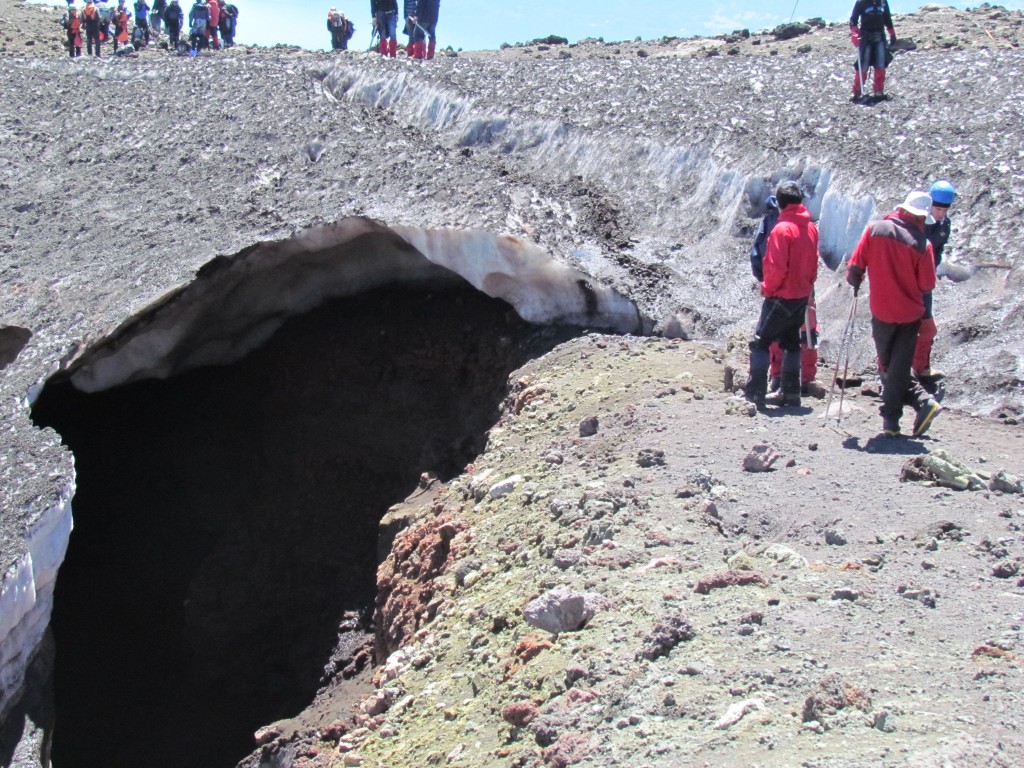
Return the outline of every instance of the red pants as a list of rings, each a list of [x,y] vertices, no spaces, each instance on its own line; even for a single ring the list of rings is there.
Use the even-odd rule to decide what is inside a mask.
[[[931,369],[930,358],[934,340],[937,334],[937,329],[934,318],[926,318],[921,321],[912,363],[912,370],[917,373]]]
[[[801,342],[801,382],[805,383],[815,379],[817,370],[818,353],[816,349],[809,349],[806,344]],[[777,341],[773,342],[769,349],[770,355],[770,361],[769,376],[774,377],[781,377],[782,351]]]

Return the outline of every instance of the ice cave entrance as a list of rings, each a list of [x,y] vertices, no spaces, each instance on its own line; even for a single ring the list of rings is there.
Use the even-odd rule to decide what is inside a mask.
[[[356,218],[210,262],[193,282],[132,318],[48,382],[32,409],[36,423],[56,428],[76,456],[75,528],[57,581],[52,627],[56,645],[54,767],[229,768],[253,751],[256,728],[302,710],[329,673],[343,617],[364,614],[372,604],[377,553],[377,523],[389,506],[411,494],[424,470],[451,478],[479,452],[485,431],[495,422],[511,371],[587,326],[620,331],[640,330],[633,305],[516,240],[479,234],[397,230]]]

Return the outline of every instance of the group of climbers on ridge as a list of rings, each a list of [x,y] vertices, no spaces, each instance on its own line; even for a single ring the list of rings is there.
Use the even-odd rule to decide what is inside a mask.
[[[117,7],[111,7],[103,0],[88,0],[80,11],[75,4],[75,0],[69,0],[67,13],[61,21],[67,35],[67,48],[71,58],[81,56],[83,35],[85,39],[88,56],[101,56],[102,44],[111,40],[114,54],[119,52],[119,46],[130,46],[132,50],[139,50],[148,45],[153,37],[159,37],[165,24],[168,38],[167,47],[174,52],[184,53],[186,49],[181,39],[181,32],[186,18],[178,0],[153,0],[152,8],[146,0],[135,0],[132,15],[128,11],[125,0],[118,0]],[[189,49],[193,52],[206,47],[221,48],[233,47],[239,12],[237,6],[232,3],[215,0],[196,0],[187,17],[189,28]]]

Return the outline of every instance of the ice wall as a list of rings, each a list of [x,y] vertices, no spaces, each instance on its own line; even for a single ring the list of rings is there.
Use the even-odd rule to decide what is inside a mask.
[[[366,218],[352,216],[333,225],[311,228],[287,240],[260,244],[230,258],[219,257],[202,268],[196,280],[138,314],[71,364],[68,371],[76,388],[90,393],[142,378],[163,378],[192,368],[234,362],[267,339],[288,318],[305,312],[329,299],[361,293],[386,284],[404,284],[428,287],[465,281],[487,295],[508,302],[523,319],[540,324],[565,324],[624,333],[640,333],[650,328],[633,303],[582,272],[557,262],[538,247],[517,238],[478,231],[429,230],[398,226],[390,228]]]
[[[393,110],[398,118],[421,129],[442,132],[453,146],[485,148],[500,154],[516,154],[535,174],[562,177],[573,175],[596,180],[628,197],[636,189],[636,207],[650,206],[648,229],[653,231],[713,226],[701,235],[735,235],[740,215],[754,219],[763,214],[765,199],[782,179],[799,179],[809,196],[807,204],[819,226],[824,260],[833,270],[850,254],[866,223],[874,214],[874,198],[851,183],[841,192],[834,186],[834,170],[813,159],[731,155],[728,148],[665,143],[645,138],[585,129],[563,121],[521,118],[483,106],[478,100],[447,92],[418,78],[414,71],[384,76],[338,64],[323,80],[324,91],[339,100]]]
[[[58,569],[64,558],[72,526],[71,499],[74,493],[74,480],[60,491],[57,503],[40,514],[26,536],[27,550],[4,575],[0,584],[0,722],[5,719],[9,707],[18,700],[28,666],[48,626],[53,603],[53,593]]]

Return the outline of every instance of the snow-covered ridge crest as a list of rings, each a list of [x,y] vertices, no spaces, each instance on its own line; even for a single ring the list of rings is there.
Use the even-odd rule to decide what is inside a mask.
[[[56,503],[41,513],[26,535],[26,550],[0,579],[0,721],[6,716],[8,708],[18,699],[28,666],[48,627],[53,605],[53,594],[58,568],[63,561],[72,527],[71,499],[74,493],[74,480],[62,489]]]
[[[466,282],[491,297],[507,301],[524,320],[540,324],[568,324],[625,333],[639,333],[649,328],[634,303],[580,271],[559,262],[537,246],[514,237],[476,231],[388,227],[365,217],[348,217],[336,223],[304,230],[289,239],[259,244],[230,257],[218,257],[200,269],[196,279],[133,316],[71,364],[69,371],[74,386],[90,393],[144,378],[164,378],[196,367],[232,363],[265,341],[290,317],[305,313],[327,300],[362,293],[384,285],[441,286]]]

